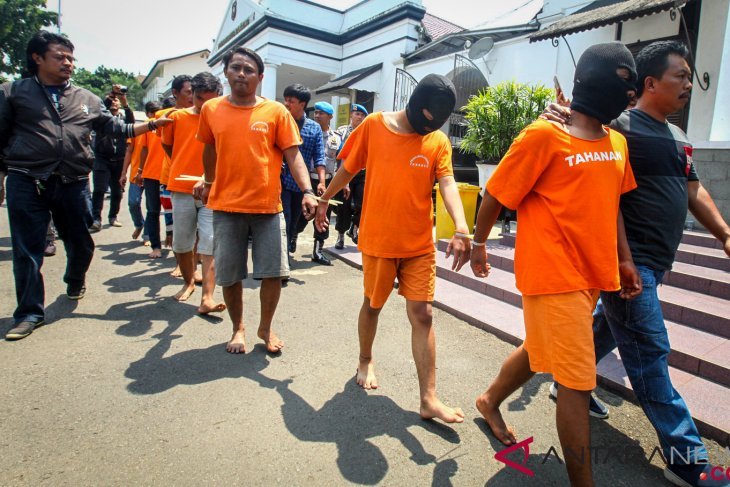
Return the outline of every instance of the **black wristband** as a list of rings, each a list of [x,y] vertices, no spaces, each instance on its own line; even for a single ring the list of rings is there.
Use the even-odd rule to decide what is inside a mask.
[[[315,195],[314,191],[310,188],[309,189],[305,189],[303,192],[304,194],[308,194],[314,196],[316,196]]]
[[[150,132],[155,131],[157,127],[155,122],[154,120],[150,120],[148,123],[148,129]]]

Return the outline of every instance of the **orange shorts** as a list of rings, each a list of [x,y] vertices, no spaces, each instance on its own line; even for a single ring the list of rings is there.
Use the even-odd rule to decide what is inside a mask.
[[[530,367],[533,372],[544,372],[551,373],[555,381],[564,386],[575,390],[584,391],[593,390],[596,386],[596,368],[592,326],[593,322],[592,314],[599,296],[599,290],[585,290],[558,294],[523,296],[523,306],[526,335],[524,346],[529,356]]]
[[[369,299],[371,308],[381,308],[386,302],[393,288],[394,281],[397,277],[399,285],[398,292],[408,300],[433,302],[435,289],[436,267],[436,258],[435,251],[424,255],[406,258],[390,258],[378,257],[362,254],[362,260],[364,279],[364,295]]]

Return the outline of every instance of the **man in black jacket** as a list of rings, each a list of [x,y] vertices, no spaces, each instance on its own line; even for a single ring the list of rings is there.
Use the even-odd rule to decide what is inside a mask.
[[[93,167],[93,178],[92,209],[93,223],[90,229],[91,233],[101,231],[101,214],[103,207],[104,196],[108,187],[111,194],[108,216],[109,225],[117,227],[122,225],[117,220],[123,189],[118,182],[120,178],[126,151],[127,139],[123,134],[98,134],[95,141],[95,159]],[[127,103],[126,94],[120,91],[121,87],[115,84],[112,92],[104,98],[104,105],[112,115],[123,120],[127,123],[135,123],[134,115]]]
[[[99,134],[122,134],[126,137],[133,137],[172,122],[168,119],[131,125],[111,115],[97,95],[69,83],[74,65],[73,44],[65,37],[40,30],[29,42],[26,50],[28,77],[0,85],[0,146],[3,167],[7,172],[6,194],[11,237],[17,305],[14,315],[15,326],[6,335],[6,339],[15,340],[25,337],[44,322],[44,287],[41,273],[48,223],[52,216],[67,253],[67,266],[64,278],[69,299],[81,299],[85,292],[85,276],[93,256],[94,244],[88,230],[92,222],[89,200],[89,175],[94,158],[90,145],[92,130]]]

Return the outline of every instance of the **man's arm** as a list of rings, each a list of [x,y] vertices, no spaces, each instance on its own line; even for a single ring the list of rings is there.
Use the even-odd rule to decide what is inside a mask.
[[[315,211],[317,207],[317,200],[311,187],[311,183],[308,170],[299,150],[299,146],[293,146],[283,151],[284,157],[290,172],[294,180],[300,189],[305,193],[302,202],[302,208],[304,217],[308,220],[312,219],[315,215]]]
[[[128,169],[131,163],[131,160],[134,149],[134,142],[132,142],[127,144],[121,175],[119,182],[120,186],[123,188],[126,186]],[[132,175],[133,178],[136,175]]]
[[[480,277],[487,277],[490,270],[490,266],[487,262],[486,242],[490,232],[496,222],[503,205],[485,189],[481,205],[477,215],[476,227],[473,239],[473,247],[471,255],[471,267],[475,276]]]
[[[725,253],[730,257],[730,228],[721,215],[709,193],[699,181],[689,181],[688,186],[689,208],[691,212],[703,226],[713,234],[723,245]]]
[[[454,257],[454,261],[452,265],[452,269],[458,272],[465,263],[469,261],[471,250],[471,242],[469,237],[470,229],[466,221],[463,208],[454,177],[450,175],[439,178],[439,191],[443,199],[447,212],[452,219],[455,225],[455,234],[451,239],[447,247],[446,256],[448,257],[453,253]]]
[[[140,152],[140,164],[136,174],[132,176],[132,181],[136,184],[141,186],[143,183],[142,173],[148,156],[148,146],[143,146]]]
[[[321,129],[318,132],[318,142],[315,146],[314,161],[314,167],[317,174],[319,183],[316,189],[316,194],[321,196],[324,192],[326,188],[326,165],[323,136]]]
[[[201,186],[196,185],[194,189],[194,197],[201,199],[204,205],[208,202],[209,193],[216,176],[217,154],[216,148],[214,144],[204,144],[203,154],[204,184]]]
[[[631,300],[637,296],[642,292],[643,284],[639,273],[633,261],[626,234],[623,216],[619,208],[617,223],[617,248],[619,264],[619,271],[621,288],[619,296],[623,299]]]
[[[356,174],[348,172],[342,164],[336,172],[330,183],[327,187],[325,191],[321,196],[322,204],[318,205],[315,220],[315,225],[318,231],[323,232],[328,228],[329,222],[327,215],[328,200],[335,196],[340,190],[348,186],[348,183],[353,179]]]

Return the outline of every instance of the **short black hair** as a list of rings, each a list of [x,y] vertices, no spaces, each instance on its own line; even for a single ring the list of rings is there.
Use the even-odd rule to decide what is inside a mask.
[[[298,83],[286,87],[283,93],[284,98],[293,97],[297,99],[301,102],[305,102],[305,109],[311,98],[311,93],[309,89]]]
[[[689,62],[689,51],[686,45],[678,41],[671,40],[667,41],[660,41],[654,42],[641,49],[636,56],[636,64],[638,77],[637,90],[637,96],[640,97],[643,91],[646,78],[649,77],[660,79],[669,67],[668,57],[673,54],[678,55]]]
[[[146,113],[154,113],[160,110],[161,108],[161,104],[155,101],[150,101],[145,104],[144,108]]]
[[[171,97],[167,97],[162,100],[162,109],[171,108],[175,107],[176,103],[176,101],[174,97],[170,96]]]
[[[37,64],[33,59],[32,55],[37,54],[44,57],[49,48],[50,44],[59,44],[66,47],[73,52],[75,48],[72,42],[66,37],[43,30],[39,30],[29,41],[26,48],[26,73],[27,77],[36,75],[38,69]]]
[[[172,90],[178,91],[182,90],[186,82],[192,82],[192,77],[188,75],[179,75],[174,77],[171,86]]]
[[[259,75],[264,74],[264,64],[262,59],[256,52],[251,49],[239,46],[232,49],[225,53],[222,59],[224,66],[224,71],[228,69],[229,64],[232,58],[236,54],[240,54],[246,56],[250,58],[254,61],[257,66]]]
[[[219,79],[209,72],[202,72],[197,74],[193,77],[191,82],[193,93],[208,92],[214,92],[220,94],[222,91],[222,85]]]

